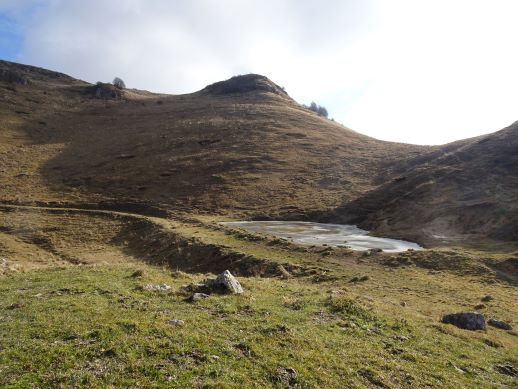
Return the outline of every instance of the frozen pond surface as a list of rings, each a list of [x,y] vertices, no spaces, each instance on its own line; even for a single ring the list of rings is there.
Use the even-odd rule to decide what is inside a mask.
[[[321,245],[326,244],[329,246],[348,247],[353,250],[361,251],[371,249],[381,249],[386,252],[401,252],[410,249],[418,250],[422,249],[418,244],[406,241],[393,239],[369,236],[368,231],[360,229],[354,225],[327,224],[321,223],[288,221],[244,221],[240,222],[225,222],[219,223],[226,226],[241,228],[250,232],[272,235],[280,238],[284,238],[299,244],[308,245]]]

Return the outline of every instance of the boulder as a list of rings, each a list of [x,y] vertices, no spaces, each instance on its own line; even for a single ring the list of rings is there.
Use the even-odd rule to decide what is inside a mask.
[[[206,286],[215,291],[218,291],[235,294],[240,294],[244,292],[243,288],[237,279],[231,274],[229,270],[225,270],[224,272],[218,275],[216,279],[211,279],[206,282]]]
[[[488,324],[496,328],[506,330],[512,330],[512,326],[509,324],[503,321],[497,320],[492,318],[488,320]]]
[[[443,323],[452,324],[462,329],[473,330],[486,330],[486,324],[484,316],[482,314],[475,312],[462,312],[460,313],[454,313],[445,315],[441,318]]]

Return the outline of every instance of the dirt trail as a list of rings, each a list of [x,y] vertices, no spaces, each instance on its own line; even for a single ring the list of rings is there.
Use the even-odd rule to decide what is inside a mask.
[[[51,206],[29,205],[20,205],[16,204],[0,203],[0,209],[16,209],[37,210],[61,212],[68,212],[99,215],[117,216],[128,217],[151,220],[158,223],[163,223],[167,224],[167,219],[158,217],[153,217],[137,213],[126,212],[120,211],[115,211],[104,209],[97,209],[83,208],[68,206]]]

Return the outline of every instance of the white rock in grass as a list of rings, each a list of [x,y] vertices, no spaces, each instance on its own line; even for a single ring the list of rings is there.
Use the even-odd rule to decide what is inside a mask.
[[[157,284],[159,285],[151,284],[146,284],[148,285],[144,285],[143,288],[144,290],[153,291],[166,291],[172,288],[169,285],[165,284]]]
[[[224,272],[218,275],[216,279],[210,280],[207,282],[207,286],[215,290],[220,290],[229,293],[236,294],[240,294],[244,292],[244,290],[238,280],[231,274],[229,270],[225,270]]]

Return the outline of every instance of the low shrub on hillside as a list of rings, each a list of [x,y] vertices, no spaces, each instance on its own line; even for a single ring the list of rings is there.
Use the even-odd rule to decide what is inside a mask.
[[[117,77],[115,77],[112,83],[113,83],[114,86],[119,89],[123,89],[127,87],[126,86],[124,82],[121,78]]]
[[[308,106],[305,105],[303,106],[319,115],[327,118],[328,116],[328,112],[326,108],[315,103],[316,102],[310,102],[312,103]]]

